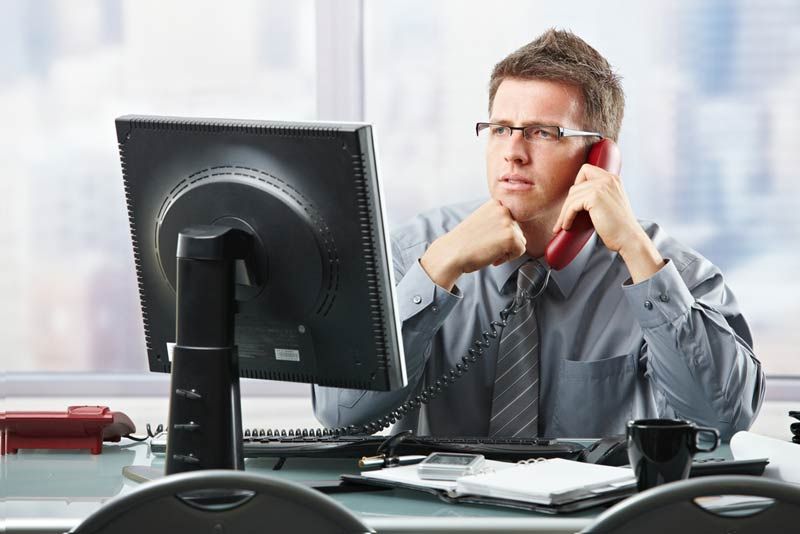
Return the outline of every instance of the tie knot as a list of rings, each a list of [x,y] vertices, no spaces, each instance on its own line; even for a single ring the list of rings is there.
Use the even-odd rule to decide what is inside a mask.
[[[530,295],[534,294],[539,291],[544,280],[547,272],[544,266],[539,261],[531,260],[524,264],[519,268],[517,282],[517,290],[519,294],[523,291]]]

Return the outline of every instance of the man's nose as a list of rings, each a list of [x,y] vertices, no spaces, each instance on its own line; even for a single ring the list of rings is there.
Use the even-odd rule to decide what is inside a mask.
[[[508,163],[522,164],[523,165],[528,163],[530,159],[529,150],[530,147],[528,142],[524,140],[523,132],[518,130],[516,131],[512,131],[510,137],[506,139],[506,142],[504,148],[505,153],[504,158]]]

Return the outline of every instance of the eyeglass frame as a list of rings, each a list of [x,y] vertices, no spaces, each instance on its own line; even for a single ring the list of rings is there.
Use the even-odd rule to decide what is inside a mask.
[[[510,129],[511,133],[508,137],[510,138],[514,131],[518,130],[522,132],[523,140],[530,143],[534,142],[527,139],[524,132],[527,128],[537,127],[556,128],[558,131],[558,136],[555,141],[558,141],[565,137],[598,137],[602,139],[606,137],[598,132],[591,132],[572,129],[554,125],[544,125],[534,124],[526,126],[516,127],[497,123],[481,122],[477,122],[475,126],[476,132],[476,136],[480,138],[480,130],[493,126],[499,126]],[[482,124],[486,127],[481,128]]]

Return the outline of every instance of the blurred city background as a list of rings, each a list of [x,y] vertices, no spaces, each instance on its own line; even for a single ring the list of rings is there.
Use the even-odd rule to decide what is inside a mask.
[[[638,217],[655,221],[720,266],[752,327],[758,356],[770,375],[799,375],[800,283],[795,273],[800,260],[800,172],[797,161],[800,126],[800,5],[794,0],[621,1],[593,2],[384,0],[363,2],[363,120],[375,124],[380,152],[379,164],[392,226],[437,205],[486,196],[483,148],[474,136],[473,123],[486,118],[488,76],[495,62],[550,27],[571,29],[600,51],[622,75],[628,103],[620,141],[623,157],[623,180]],[[315,17],[319,4],[313,1],[260,1],[4,0],[0,2],[0,194],[4,204],[0,236],[0,329],[3,368],[8,372],[71,372],[142,373],[147,367],[113,118],[130,113],[288,120],[330,119],[319,112],[317,94],[331,89],[318,86]]]

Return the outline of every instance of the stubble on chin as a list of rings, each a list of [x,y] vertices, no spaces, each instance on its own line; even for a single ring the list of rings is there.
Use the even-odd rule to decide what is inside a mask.
[[[520,224],[525,223],[540,221],[544,212],[538,203],[536,198],[530,198],[530,194],[526,196],[500,193],[492,196],[504,205],[511,213],[513,219]]]
[[[526,235],[536,235],[552,237],[552,227],[558,216],[558,212],[539,205],[535,200],[526,200],[522,198],[508,199],[505,202],[501,196],[499,199],[510,211],[513,219],[518,223],[520,227]]]

